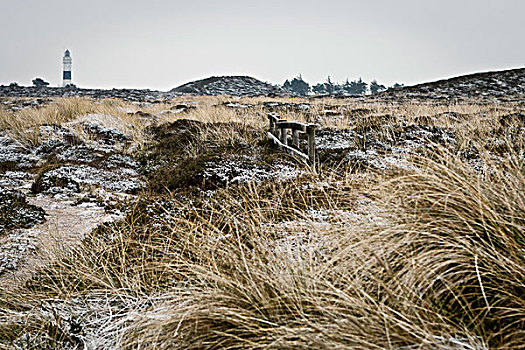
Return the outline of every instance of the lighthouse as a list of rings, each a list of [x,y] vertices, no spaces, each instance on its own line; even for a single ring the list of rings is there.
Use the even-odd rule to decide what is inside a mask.
[[[69,50],[66,50],[63,59],[63,87],[64,87],[72,83],[72,77],[71,73],[72,59]]]

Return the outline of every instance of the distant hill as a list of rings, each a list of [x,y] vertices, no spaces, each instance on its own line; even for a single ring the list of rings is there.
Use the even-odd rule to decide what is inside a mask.
[[[244,76],[224,76],[216,77],[212,77],[187,83],[171,90],[170,93],[182,93],[202,95],[221,95],[225,94],[235,96],[254,96],[263,95],[265,96],[274,94],[277,95],[281,95],[284,93],[281,88],[261,81],[252,77]]]
[[[395,97],[422,97],[438,99],[471,98],[490,98],[500,100],[510,100],[518,98],[522,99],[525,95],[525,68],[470,74],[452,78],[388,90],[380,95]]]

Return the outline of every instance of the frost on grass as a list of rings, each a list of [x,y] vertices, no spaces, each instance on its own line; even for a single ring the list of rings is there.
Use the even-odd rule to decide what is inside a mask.
[[[262,163],[261,159],[257,155],[253,156],[245,155],[240,155],[227,159],[222,159],[218,161],[213,161],[207,163],[203,172],[204,179],[212,179],[220,183],[226,184],[245,183],[253,182],[258,183],[269,180],[275,180],[282,181],[292,179],[304,174],[304,172],[290,164],[278,163],[271,166]]]
[[[22,260],[27,256],[35,252],[37,248],[35,244],[38,238],[39,233],[38,230],[28,229],[23,230],[16,230],[7,235],[2,241],[0,248],[0,275],[4,274],[5,272],[17,270]]]
[[[44,221],[44,212],[42,209],[28,203],[24,194],[18,191],[2,189],[0,189],[0,236],[10,229],[30,227]]]
[[[299,261],[305,258],[319,260],[326,258],[334,245],[334,232],[341,232],[356,227],[388,227],[392,222],[392,216],[371,200],[361,199],[355,201],[354,206],[350,209],[310,208],[305,210],[302,216],[294,220],[290,220],[275,222],[261,223],[261,231],[276,238],[267,242],[271,250],[289,259]]]
[[[237,102],[233,103],[234,102],[230,102],[225,104],[226,107],[235,108],[236,108],[244,109],[249,108],[253,106],[250,104],[242,104]]]
[[[94,188],[100,188],[119,193],[136,193],[143,184],[137,171],[138,163],[131,157],[122,153],[122,149],[126,146],[131,139],[131,134],[134,128],[132,124],[124,122],[121,118],[109,115],[97,114],[87,114],[63,125],[45,125],[40,127],[40,134],[41,144],[32,152],[43,160],[50,160],[51,166],[45,168],[32,186],[33,192],[51,195],[66,195],[83,192],[90,192]]]
[[[321,151],[326,150],[347,149],[351,148],[356,147],[354,139],[355,137],[355,133],[351,131],[338,131],[322,130],[316,137],[316,149]]]
[[[46,147],[46,143],[55,143],[59,141],[69,144],[78,144],[86,142],[90,144],[118,145],[127,143],[131,141],[134,128],[133,124],[124,122],[121,118],[112,115],[94,114],[87,114],[62,125],[44,125],[40,126],[38,131],[42,146]]]
[[[79,126],[87,133],[95,135],[99,134],[100,135],[113,136],[113,140],[117,142],[120,137],[123,141],[127,140],[132,133],[134,128],[134,125],[130,123],[126,123],[120,118],[112,115],[102,114],[87,114],[64,125],[70,128],[75,128]]]
[[[143,185],[142,180],[139,179],[137,171],[129,168],[119,168],[110,170],[98,169],[94,167],[86,165],[65,165],[46,172],[38,179],[33,188],[34,192],[42,192],[51,195],[64,192],[69,193],[77,193],[87,187],[102,187],[115,192],[134,193],[138,191]]]
[[[397,169],[410,170],[418,170],[412,163],[412,156],[426,152],[433,149],[438,145],[452,149],[457,146],[456,137],[453,131],[434,126],[407,124],[396,125],[385,122],[386,124],[358,126],[351,130],[342,130],[327,128],[319,130],[316,139],[316,148],[320,161],[332,164],[342,164],[349,165],[354,168],[359,168],[363,167],[378,170],[393,170]]]
[[[16,269],[18,265],[18,261],[17,257],[35,249],[34,244],[34,240],[35,236],[29,230],[25,230],[26,234],[20,235],[18,229],[29,228],[41,223],[45,220],[44,216],[45,214],[43,209],[34,205],[28,203],[24,194],[20,192],[12,190],[0,189],[0,274],[8,270],[12,270]]]
[[[73,298],[65,300],[57,299],[46,299],[41,301],[40,305],[28,311],[21,311],[8,317],[0,317],[4,324],[18,324],[22,322],[28,325],[27,330],[13,340],[14,349],[43,348],[78,349],[122,349],[122,340],[129,326],[152,306],[157,298],[144,296],[134,296],[119,294],[105,294],[90,293],[80,298]],[[61,335],[58,339],[51,339],[45,330],[52,330]]]
[[[34,174],[22,171],[5,171],[4,173],[0,173],[0,189],[8,189],[13,190],[18,189],[18,190],[30,188],[31,182],[36,176]]]
[[[20,143],[9,136],[0,134],[0,169],[20,169],[29,168],[37,162],[39,158],[31,153],[30,150],[25,147]]]

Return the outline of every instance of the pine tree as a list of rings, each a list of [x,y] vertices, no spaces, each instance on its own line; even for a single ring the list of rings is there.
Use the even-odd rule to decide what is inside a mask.
[[[351,94],[351,84],[348,80],[348,77],[341,87],[343,91],[347,93],[347,94]]]
[[[307,96],[310,91],[310,87],[308,83],[304,81],[301,75],[297,77],[293,78],[291,82],[287,79],[283,85],[283,89],[292,93],[295,95],[302,96]]]
[[[361,77],[360,77],[356,84],[357,92],[357,94],[364,94],[366,93],[368,84],[361,79]]]
[[[374,79],[370,84],[370,90],[372,94],[375,94],[386,89],[384,85],[380,84]]]
[[[327,80],[325,84],[325,91],[329,94],[333,94],[334,90],[334,85],[331,80],[329,75],[328,77],[327,75]]]
[[[326,94],[326,88],[324,83],[318,83],[312,87],[312,90],[317,94]]]
[[[360,77],[359,80],[355,81],[355,80],[350,82],[349,83],[348,78],[343,85],[342,88],[347,94],[354,95],[365,94],[367,90],[367,83],[365,83]]]

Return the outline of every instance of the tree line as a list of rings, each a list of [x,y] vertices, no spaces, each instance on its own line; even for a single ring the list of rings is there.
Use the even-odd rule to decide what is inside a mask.
[[[340,84],[332,82],[330,76],[327,77],[326,81],[312,86],[303,80],[302,76],[300,75],[290,80],[286,80],[282,86],[283,90],[298,96],[305,96],[311,94],[311,93],[319,95],[361,95],[365,94],[369,91],[372,95],[392,88],[398,88],[405,85],[397,83],[389,87],[378,83],[375,79],[371,82],[367,83],[360,78],[358,80],[350,81],[348,79],[343,83]],[[50,84],[41,78],[35,78],[32,82],[35,87],[45,87]],[[17,82],[12,82],[10,86],[18,86]],[[67,87],[77,87],[73,84],[68,84]]]
[[[369,91],[373,94],[392,88],[398,88],[403,86],[403,84],[396,83],[388,88],[374,80],[368,84],[360,78],[358,80],[350,81],[348,79],[343,83],[333,83],[329,75],[325,82],[310,86],[300,75],[292,79],[285,81],[282,87],[284,90],[298,96],[305,96],[311,93],[322,95],[360,95],[365,94]]]

